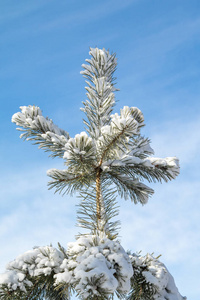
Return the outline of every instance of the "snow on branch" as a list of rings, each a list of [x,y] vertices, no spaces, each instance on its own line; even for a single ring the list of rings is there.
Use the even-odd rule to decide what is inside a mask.
[[[133,275],[133,271],[130,258],[118,242],[110,240],[105,236],[100,237],[88,235],[78,238],[76,242],[68,243],[68,249],[60,251],[51,246],[41,247],[28,251],[18,257],[12,262],[8,264],[6,273],[0,274],[0,291],[6,287],[10,293],[23,291],[27,294],[29,287],[33,286],[34,279],[39,276],[43,275],[48,278],[51,275],[54,279],[53,285],[55,288],[60,285],[73,287],[77,293],[85,299],[91,299],[94,295],[98,296],[105,295],[105,299],[117,290],[122,293],[130,291],[130,279]]]
[[[180,171],[179,160],[175,157],[160,158],[152,157],[147,157],[142,159],[137,156],[129,155],[124,155],[120,159],[104,161],[101,167],[104,172],[110,172],[115,169],[118,169],[119,167],[124,168],[125,173],[132,172],[136,177],[137,175],[142,178],[147,179],[149,182],[154,181],[161,181],[162,179],[165,181],[171,180],[176,178]]]
[[[27,293],[33,286],[32,278],[42,275],[46,276],[53,275],[61,271],[60,266],[62,262],[65,257],[63,253],[55,248],[48,246],[40,247],[30,250],[19,256],[13,261],[8,264],[6,269],[8,270],[4,273],[0,275],[0,296],[1,294],[1,288],[6,287],[8,291],[12,292],[18,290]]]
[[[106,173],[105,177],[108,177],[111,181],[113,183],[116,185],[118,192],[119,195],[126,200],[129,198],[136,204],[139,202],[142,204],[146,204],[148,201],[149,196],[150,196],[154,193],[153,189],[150,188],[144,184],[140,182],[139,181],[138,179],[131,176],[125,175],[118,172],[113,171],[111,172]]]
[[[93,299],[94,296],[106,299],[110,299],[116,292],[122,300],[128,292],[126,299],[142,299],[163,300],[167,299],[180,300],[186,300],[186,297],[181,296],[176,286],[173,278],[163,263],[149,254],[143,256],[135,254],[127,254],[118,241],[110,240],[104,235],[100,236],[94,235],[83,235],[74,242],[68,244],[67,251],[59,245],[59,250],[51,246],[39,247],[28,251],[18,257],[7,265],[6,272],[0,275],[0,296],[9,295],[8,299],[27,299],[35,288],[34,284],[40,285],[39,291],[43,290],[43,295],[51,288],[51,297],[58,290],[56,299],[69,299],[69,290],[73,289],[80,298],[85,299]],[[37,294],[39,299],[41,294]]]
[[[24,132],[19,136],[27,140],[34,140],[35,144],[39,144],[39,148],[43,148],[46,151],[51,151],[53,152],[51,156],[57,156],[62,157],[64,153],[65,145],[69,138],[69,134],[65,131],[57,127],[53,122],[53,121],[47,118],[43,117],[40,108],[36,106],[32,106],[20,106],[21,112],[15,113],[12,117],[12,122],[23,128],[17,128],[18,130]]]
[[[174,300],[186,300],[186,297],[181,296],[175,284],[174,280],[172,276],[167,269],[165,265],[152,255],[148,254],[144,256],[139,255],[135,253],[129,256],[131,260],[134,271],[134,275],[131,280],[131,284],[132,288],[127,299],[129,300],[134,299],[138,299],[138,295],[140,295],[140,299],[165,300],[167,299]]]
[[[69,166],[73,166],[75,172],[75,167],[77,171],[81,169],[82,171],[84,170],[85,171],[89,169],[91,164],[96,165],[96,149],[95,144],[92,138],[88,136],[86,132],[82,132],[79,134],[75,135],[75,137],[69,139],[65,146],[65,150],[63,158],[67,160],[66,163]]]
[[[124,108],[120,110],[120,115],[119,117],[117,113],[112,116],[111,115],[112,120],[117,119],[119,119],[124,120],[122,119],[129,120],[127,119],[131,118],[137,121],[138,125],[138,135],[139,133],[139,129],[144,126],[144,117],[141,111],[136,107],[132,107],[124,106]]]
[[[109,51],[104,50],[106,49],[91,48],[89,54],[91,55],[91,59],[86,59],[87,64],[83,64],[84,71],[81,71],[81,74],[88,79],[86,82],[89,85],[86,87],[88,100],[85,102],[83,102],[84,106],[81,110],[85,112],[88,119],[88,122],[84,120],[84,122],[88,127],[88,131],[92,137],[97,137],[100,135],[100,131],[101,127],[109,123],[110,119],[110,115],[115,104],[115,100],[114,93],[115,89],[113,81],[114,81],[113,74],[116,68],[117,62],[114,54],[110,54]]]
[[[56,188],[55,192],[63,193],[63,195],[66,193],[70,193],[72,194],[78,190],[82,190],[84,188],[88,187],[91,183],[92,182],[95,175],[94,172],[82,173],[75,174],[66,169],[62,170],[55,169],[51,169],[47,171],[47,175],[53,179],[53,180],[48,183],[49,187],[49,189]]]
[[[126,106],[121,110],[121,114],[119,116],[116,112],[114,115],[111,115],[111,121],[109,125],[106,125],[101,128],[101,135],[97,141],[97,149],[101,164],[106,159],[110,158],[114,156],[117,157],[126,150],[126,152],[129,148],[129,138],[134,136],[138,136],[140,132],[140,127],[144,126],[143,121],[143,116],[139,109],[135,108],[130,108]]]
[[[133,137],[135,138],[129,140],[129,143],[128,150],[125,152],[125,155],[130,155],[135,156],[140,158],[144,158],[154,154],[154,150],[151,148],[150,144],[150,140],[149,138],[145,138],[140,135],[136,137]],[[122,153],[122,157],[124,154],[124,153]]]
[[[116,241],[109,240],[105,235],[101,237],[88,235],[80,237],[76,242],[68,244],[68,252],[69,260],[65,259],[61,267],[64,271],[55,275],[56,280],[56,284],[68,282],[74,282],[76,292],[85,299],[92,299],[93,296],[100,296],[104,295],[106,300],[107,298],[116,291],[123,293],[127,293],[130,289],[130,279],[133,275],[133,271],[130,259],[120,244]]]
[[[89,54],[91,55],[91,59],[86,59],[87,64],[82,64],[82,66],[85,70],[80,72],[82,73],[81,74],[90,79],[99,78],[105,76],[107,79],[107,81],[112,82],[112,76],[114,71],[115,71],[117,64],[116,56],[115,54],[111,54],[103,48],[103,49],[94,48],[90,48]]]
[[[104,161],[101,166],[102,172],[102,176],[106,178],[107,177],[114,183],[116,184],[119,193],[121,197],[126,199],[129,198],[136,203],[141,202],[139,203],[145,204],[148,202],[148,198],[155,192],[150,188],[146,185],[141,182],[140,181],[145,179],[149,181],[157,181],[161,182],[162,180],[166,181],[174,179],[179,173],[179,162],[176,157],[170,157],[163,159],[159,158],[149,157],[142,159],[138,157],[134,156],[125,156],[120,159]]]

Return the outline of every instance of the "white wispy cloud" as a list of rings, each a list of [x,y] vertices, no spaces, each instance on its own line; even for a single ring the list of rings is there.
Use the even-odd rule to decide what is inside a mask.
[[[36,245],[44,245],[52,243],[56,246],[57,242],[59,242],[64,246],[66,246],[67,242],[74,240],[74,236],[79,230],[75,228],[76,218],[75,214],[76,210],[75,205],[78,201],[69,196],[54,195],[53,191],[48,191],[46,185],[46,177],[45,173],[41,174],[36,168],[26,173],[22,170],[19,170],[11,176],[15,178],[13,186],[10,181],[3,180],[3,176],[1,176],[2,187],[3,201],[1,201],[0,226],[0,255],[1,259],[0,266],[0,270],[3,271],[6,263],[16,257],[17,255],[30,249]]]
[[[138,2],[138,0],[127,0],[123,1],[115,0],[108,0],[110,1],[105,1],[97,3],[96,3],[92,6],[91,4],[89,8],[87,7],[89,6],[84,6],[83,9],[76,10],[72,13],[73,12],[69,12],[66,16],[66,12],[61,15],[57,18],[55,18],[55,19],[45,23],[40,29],[43,31],[55,30],[59,28],[62,28],[68,26],[71,28],[79,25],[83,26],[83,24],[91,23],[94,21],[96,22],[97,20],[102,19],[111,15],[128,7],[133,4]]]
[[[193,166],[195,170],[200,160],[199,156],[200,140],[200,131],[197,129],[200,128],[200,119],[197,117],[196,119],[195,111],[191,114],[188,115],[186,110],[185,115],[179,116],[174,120],[167,121],[163,124],[158,123],[153,125],[150,130],[153,148],[155,148],[158,155],[167,156],[178,156],[180,160],[182,167]]]
[[[124,54],[120,59],[120,64],[119,68],[126,70],[132,61],[133,68],[129,72],[124,74],[120,81],[121,88],[125,89],[128,86],[135,83],[135,87],[134,93],[137,94],[137,89],[151,89],[152,91],[156,91],[173,83],[174,84],[183,77],[188,78],[192,76],[198,76],[199,72],[198,67],[196,69],[193,64],[190,70],[185,64],[190,60],[189,53],[184,62],[185,70],[179,70],[176,64],[176,61],[171,61],[170,57],[174,60],[178,55],[186,52],[186,47],[195,45],[198,41],[200,32],[200,18],[189,18],[185,20],[178,20],[167,26],[163,26],[163,20],[160,20],[160,25],[157,19],[158,24],[155,32],[153,31],[147,35],[146,34],[136,35],[134,40],[129,41],[129,46],[124,49]],[[169,63],[173,63],[174,67],[172,71],[165,77],[165,71]],[[185,86],[181,88],[185,90]]]
[[[26,2],[20,3],[12,3],[10,6],[10,8],[9,10],[8,8],[9,6],[4,5],[6,6],[4,7],[3,3],[1,7],[1,12],[3,12],[0,16],[0,23],[5,24],[5,23],[15,21],[27,16],[42,8],[47,2],[48,1],[44,1],[42,2],[34,2],[24,3]]]
[[[2,40],[9,42],[15,40],[23,40],[28,36],[36,36],[41,35],[47,32],[59,30],[61,28],[69,29],[70,30],[75,27],[80,25],[82,26],[97,20],[102,19],[111,15],[128,7],[133,4],[138,2],[138,0],[127,0],[123,1],[115,0],[111,0],[100,3],[94,3],[94,5],[86,6],[80,8],[79,5],[76,9],[70,10],[71,9],[64,5],[62,11],[58,15],[52,14],[51,9],[52,9],[51,4],[46,1],[44,3],[36,4],[29,5],[21,7],[17,6],[13,8],[11,12],[6,12],[5,15],[0,18],[0,21],[5,30],[0,35]],[[29,30],[24,26],[13,27],[11,32],[10,28],[6,28],[6,24],[11,22],[16,19],[20,19],[20,17],[25,17],[29,16],[34,22],[28,26]],[[44,19],[43,16],[40,16],[40,11],[43,9],[48,10],[50,15],[50,19]],[[33,15],[35,11],[39,11],[37,15]]]
[[[185,43],[193,43],[198,38],[200,31],[200,18],[190,19],[183,20],[179,20],[173,24],[163,27],[162,25],[159,30],[159,23],[157,29],[155,33],[151,33],[146,35],[137,36],[137,44],[134,44],[134,47],[125,49],[127,56],[123,56],[123,64],[127,60],[130,64],[130,60],[134,62],[145,62],[145,60],[151,60],[152,56],[156,58],[158,65],[160,58],[163,59],[164,55],[170,51],[176,48]],[[163,20],[160,20],[161,25]],[[152,60],[152,65],[154,62]]]

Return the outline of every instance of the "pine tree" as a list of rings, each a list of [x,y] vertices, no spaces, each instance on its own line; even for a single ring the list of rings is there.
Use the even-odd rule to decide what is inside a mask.
[[[59,245],[58,249],[51,246],[34,248],[18,257],[12,262],[8,264],[6,272],[0,275],[0,299],[6,300],[15,299],[29,300],[36,299],[70,299],[70,295],[74,293],[81,299],[113,299],[115,294],[121,299],[137,300],[158,299],[162,300],[167,299],[179,300],[186,299],[179,294],[172,277],[164,265],[156,258],[151,255],[142,256],[138,254],[126,253],[117,239],[120,222],[112,219],[118,215],[117,196],[145,205],[154,191],[142,181],[152,182],[173,180],[179,173],[179,163],[177,157],[157,158],[152,156],[154,152],[150,145],[150,140],[142,136],[140,132],[144,124],[144,118],[142,113],[138,108],[125,106],[119,113],[113,113],[115,102],[115,80],[113,76],[117,65],[116,55],[110,53],[104,49],[91,48],[89,53],[92,58],[86,59],[87,63],[82,65],[83,69],[82,74],[86,79],[87,100],[83,104],[82,110],[86,116],[84,123],[87,130],[71,138],[68,132],[57,127],[52,120],[43,116],[39,106],[21,106],[21,111],[13,115],[12,122],[19,126],[18,130],[22,131],[21,138],[32,141],[46,151],[50,151],[50,156],[64,158],[65,170],[50,169],[47,175],[51,177],[49,188],[63,194],[78,192],[81,200],[78,211],[78,225],[88,230],[85,234],[80,235],[75,242],[68,244],[68,250]]]

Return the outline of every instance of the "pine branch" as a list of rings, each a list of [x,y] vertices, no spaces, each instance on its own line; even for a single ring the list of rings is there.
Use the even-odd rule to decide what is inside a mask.
[[[136,156],[125,155],[120,158],[122,159],[110,160],[104,162],[101,167],[104,172],[108,172],[110,173],[114,172],[123,174],[127,176],[131,176],[139,179],[140,180],[146,179],[150,182],[162,182],[163,179],[166,182],[175,178],[179,173],[179,163],[176,157],[170,157],[162,159],[160,158],[148,157],[141,159]]]
[[[62,170],[52,169],[47,172],[47,175],[51,177],[53,180],[48,183],[49,187],[49,189],[56,188],[55,192],[58,192],[63,194],[68,193],[72,194],[77,191],[81,191],[82,189],[90,186],[91,182],[95,181],[94,180],[95,173],[80,173],[76,175],[75,175],[67,170]]]
[[[97,142],[97,151],[100,162],[99,164],[100,166],[106,160],[118,157],[122,154],[124,154],[128,151],[130,151],[130,144],[129,139],[138,136],[140,132],[140,127],[144,126],[143,121],[143,116],[141,112],[137,109],[133,107],[130,108],[126,106],[122,109],[119,116],[117,113],[111,116],[111,120],[110,125],[107,125],[101,128],[101,135]]]
[[[126,199],[130,198],[136,205],[139,201],[142,204],[146,204],[148,200],[149,196],[151,196],[154,192],[153,190],[144,184],[138,181],[136,178],[125,175],[111,171],[112,172],[106,173],[103,175],[108,178],[112,182],[116,185],[118,192],[119,195],[126,200]]]
[[[89,189],[81,192],[80,195],[81,200],[78,206],[77,214],[78,218],[77,217],[78,226],[88,229],[93,233],[97,233],[100,231],[104,231],[107,236],[111,239],[116,238],[119,229],[120,221],[110,221],[115,217],[116,217],[119,213],[115,195],[115,189],[111,188],[106,181],[101,183],[102,190],[101,201],[100,219],[99,221],[97,216],[96,199],[96,187],[95,185]]]
[[[112,299],[116,290],[119,290],[120,294],[126,293],[130,288],[130,279],[133,274],[133,270],[128,256],[124,250],[117,241],[111,240],[106,237],[104,233],[100,235],[83,235],[78,238],[76,242],[68,244],[68,249],[69,261],[64,264],[64,273],[56,274],[56,284],[63,283],[64,285],[71,275],[74,289],[81,299],[87,300],[92,299]]]
[[[120,150],[121,150],[121,144],[123,143],[123,139],[125,136],[125,128],[123,129],[119,129],[117,133],[111,135],[111,134],[102,135],[97,142],[98,148],[97,147],[98,154],[100,158],[99,166],[101,166],[103,162],[106,158],[110,156],[112,157],[116,152],[117,145]],[[115,149],[114,150],[114,151],[111,150]]]
[[[143,159],[149,156],[154,155],[154,150],[151,148],[150,143],[151,142],[149,138],[146,138],[140,135],[138,136],[130,137],[129,142],[128,150],[125,153],[125,155],[135,156],[141,158],[139,159]]]
[[[43,148],[46,151],[50,151],[53,153],[49,156],[55,157],[58,156],[62,158],[65,150],[65,145],[69,138],[69,134],[65,131],[59,128],[49,119],[43,117],[40,108],[36,106],[24,106],[20,107],[22,112],[15,113],[12,118],[12,122],[19,126],[23,128],[17,128],[18,130],[24,132],[19,136],[25,140],[30,140],[35,141],[34,144],[38,144],[39,148]]]
[[[85,133],[87,132],[80,132],[82,133],[76,135],[74,138],[70,138],[66,144],[65,145],[65,152],[63,158],[66,159],[66,165],[68,166],[68,170],[75,174],[80,173],[85,173],[94,172],[94,168],[96,167],[96,147],[94,142],[91,137],[90,137]]]
[[[55,248],[51,246],[44,247],[40,247],[26,252],[18,257],[7,265],[7,270],[4,274],[0,274],[0,299],[8,300],[12,299],[31,300],[66,300],[70,299],[70,286],[67,287],[69,288],[64,290],[61,288],[55,288],[55,280],[54,276],[60,271],[60,266],[66,256],[64,249],[63,247],[61,252]]]
[[[91,59],[87,59],[86,61],[90,65],[83,64],[82,66],[85,70],[80,73],[90,81],[86,81],[89,87],[86,87],[88,100],[85,102],[83,102],[84,106],[85,107],[81,109],[87,114],[88,122],[84,120],[84,124],[88,126],[88,131],[92,137],[97,137],[100,135],[100,131],[101,127],[109,123],[109,117],[115,104],[114,93],[115,90],[113,82],[113,74],[116,68],[116,61],[115,54],[109,54],[109,52],[104,49],[103,50],[90,48]]]
[[[131,289],[128,295],[127,300],[145,300],[166,299],[175,299],[186,300],[186,297],[182,297],[178,291],[172,276],[167,269],[164,264],[152,255],[148,254],[143,256],[137,254],[128,255],[131,259],[132,265],[134,271],[134,275],[131,279]]]
[[[24,292],[18,289],[14,291],[9,291],[9,297],[7,297],[7,293],[3,292],[3,294],[0,290],[0,299],[5,300],[70,300],[70,295],[69,288],[68,286],[68,290],[64,290],[63,287],[59,288],[59,289],[54,286],[54,274],[52,274],[48,276],[40,276],[33,278],[28,276],[29,280],[31,280],[32,284],[32,286],[26,288],[26,292]]]
[[[144,275],[146,271],[147,273],[149,269],[148,266],[151,265],[150,259],[148,255],[144,257],[139,256],[139,255],[134,254],[131,256],[133,269],[134,271],[134,275],[131,279],[131,290],[127,296],[127,300],[155,300],[154,296],[156,295],[157,291],[157,289],[155,285],[147,281],[145,276]]]

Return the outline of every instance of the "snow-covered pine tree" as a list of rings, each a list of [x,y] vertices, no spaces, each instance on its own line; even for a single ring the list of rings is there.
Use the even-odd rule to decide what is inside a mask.
[[[136,300],[179,300],[186,299],[179,294],[172,277],[164,265],[156,258],[151,255],[142,256],[138,254],[126,253],[117,239],[119,222],[112,219],[118,215],[116,196],[120,195],[124,199],[130,198],[134,203],[146,204],[149,197],[153,194],[153,190],[143,183],[143,179],[149,182],[173,180],[179,173],[179,165],[177,157],[157,158],[152,156],[154,152],[150,146],[150,139],[142,137],[140,131],[144,124],[143,114],[138,108],[125,106],[119,113],[113,113],[115,102],[115,87],[113,74],[117,64],[116,56],[103,49],[91,48],[89,53],[92,57],[86,60],[87,64],[81,66],[85,69],[81,72],[86,79],[88,100],[84,101],[82,110],[86,116],[84,122],[87,132],[82,132],[74,137],[70,137],[69,133],[60,129],[49,119],[44,117],[39,107],[35,106],[21,106],[21,111],[13,115],[12,121],[19,126],[18,130],[22,131],[21,138],[32,141],[46,151],[50,151],[52,157],[62,157],[65,162],[65,170],[50,169],[47,174],[52,178],[48,186],[63,194],[78,192],[81,197],[78,213],[78,225],[90,231],[79,236],[75,242],[68,244],[68,248],[64,249],[60,244],[58,249],[51,246],[35,248],[21,255],[8,264],[6,272],[0,275],[0,299],[4,300],[19,299],[25,300],[42,299],[69,299],[72,291],[81,299],[114,299],[114,294],[121,299]]]

